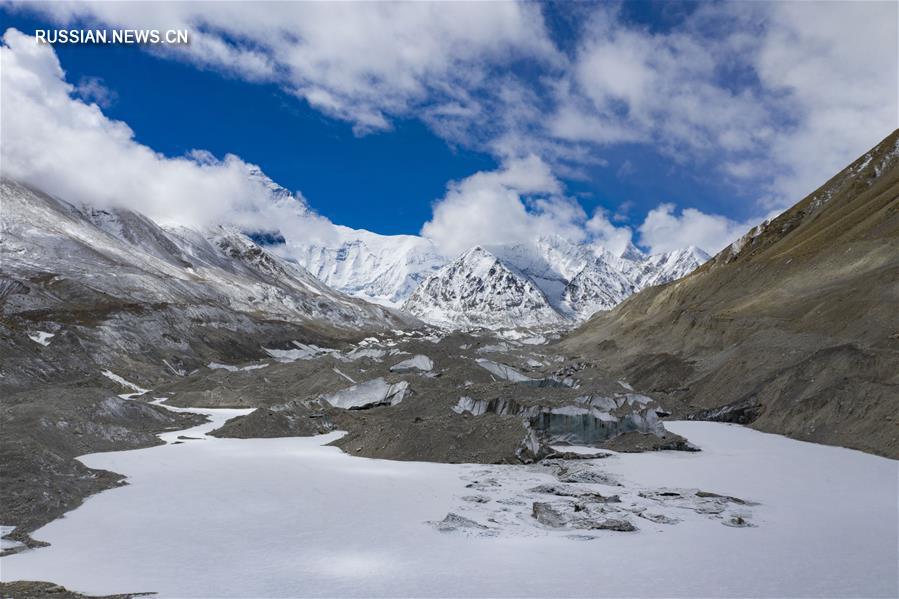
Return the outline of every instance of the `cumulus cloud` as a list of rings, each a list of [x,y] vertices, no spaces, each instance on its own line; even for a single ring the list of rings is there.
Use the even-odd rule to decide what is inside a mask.
[[[432,240],[445,255],[454,256],[476,245],[530,242],[538,235],[556,233],[580,239],[584,234],[578,223],[585,219],[584,211],[577,202],[561,196],[562,186],[547,164],[535,156],[525,158],[510,160],[499,170],[480,172],[462,180],[450,183],[445,196],[434,204],[432,218],[422,227],[421,235]]]
[[[547,163],[533,155],[522,159],[510,159],[498,170],[480,172],[460,181],[450,183],[445,196],[434,204],[432,219],[422,227],[421,234],[432,241],[445,255],[454,256],[476,245],[513,244],[529,244],[544,236],[559,236],[572,241],[597,246],[619,255],[631,244],[632,232],[628,226],[614,226],[604,208],[597,208],[590,217],[576,200],[565,195],[561,182],[555,177]]]
[[[785,109],[792,124],[777,129],[772,135],[767,165],[778,167],[770,188],[772,196],[766,205],[775,208],[790,205],[812,191],[899,125],[899,100],[897,86],[899,56],[897,24],[897,4],[884,2],[836,3],[772,3],[764,32],[753,55],[753,66],[764,88],[784,95]]]
[[[230,154],[219,160],[205,152],[196,151],[185,157],[166,157],[135,141],[132,130],[124,123],[107,118],[96,103],[87,103],[75,96],[78,90],[68,82],[53,49],[14,29],[5,32],[0,50],[0,63],[3,141],[0,150],[3,176],[27,183],[72,202],[104,207],[122,207],[139,211],[160,223],[199,227],[229,223],[247,229],[268,230],[276,222],[287,235],[318,229],[328,223],[309,211],[302,199],[285,194],[274,194],[269,180],[254,166]]]
[[[621,255],[631,244],[633,235],[631,229],[625,226],[616,226],[609,220],[607,212],[600,208],[594,214],[585,224],[585,228],[588,233],[593,244],[604,248],[616,255]]]
[[[640,244],[649,247],[652,253],[663,253],[690,246],[695,246],[713,255],[723,249],[764,218],[752,219],[745,222],[738,222],[720,215],[708,214],[694,208],[679,210],[671,203],[663,203],[650,211],[638,229]]]

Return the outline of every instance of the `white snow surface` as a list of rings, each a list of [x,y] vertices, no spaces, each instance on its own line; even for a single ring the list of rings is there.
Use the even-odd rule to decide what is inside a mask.
[[[37,332],[27,335],[31,340],[41,345],[45,346],[49,346],[51,338],[56,334],[43,331],[35,331]]]
[[[80,459],[89,466],[126,474],[130,484],[89,497],[82,506],[35,532],[33,536],[52,545],[0,559],[2,580],[49,580],[92,595],[156,590],[160,597],[409,597],[575,597],[746,596],[897,597],[897,462],[849,450],[800,442],[737,426],[702,422],[677,422],[667,426],[703,448],[701,453],[659,452],[619,455],[583,464],[613,473],[629,488],[692,487],[753,500],[751,529],[723,526],[720,520],[677,507],[668,508],[681,522],[668,525],[637,518],[638,532],[591,531],[586,541],[528,523],[530,506],[509,503],[517,490],[554,480],[548,474],[523,466],[486,466],[383,461],[353,457],[325,445],[342,433],[309,438],[217,439],[186,430],[179,433],[202,439],[138,450],[87,455]],[[442,520],[449,511],[477,521],[488,529],[441,533],[425,522]],[[461,500],[474,493],[464,485],[489,480],[483,505]],[[498,524],[487,521],[482,510],[508,508],[511,515]],[[234,411],[203,410],[220,422]],[[597,486],[605,492],[621,492],[621,487]],[[621,500],[653,502],[631,494]]]
[[[275,251],[295,261],[311,274],[329,286],[352,295],[387,306],[399,307],[423,279],[448,261],[428,239],[410,235],[387,236],[341,226],[332,226],[330,238],[293,242]]]
[[[260,369],[270,365],[267,363],[252,364],[242,367],[214,362],[210,362],[206,367],[213,370],[225,370],[231,372],[248,371]]]
[[[131,396],[136,396],[144,394],[148,392],[148,390],[144,389],[139,386],[108,370],[105,370],[100,373],[107,378],[119,384],[120,385],[130,389],[135,393],[127,395]]]
[[[403,305],[403,309],[427,322],[448,327],[484,327],[494,329],[522,326],[559,325],[563,318],[553,309],[543,291],[524,274],[511,267],[489,251],[481,247],[474,247],[427,278],[421,284]]]
[[[610,309],[643,287],[667,282],[684,276],[710,257],[701,250],[693,247],[649,257],[631,244],[619,256],[595,245],[574,242],[558,235],[540,236],[531,243],[492,245],[470,249],[456,257],[444,256],[429,239],[411,235],[387,236],[340,226],[330,226],[317,237],[276,246],[270,250],[298,264],[321,281],[342,292],[387,306],[404,308],[430,323],[450,328],[487,326],[491,328],[557,324],[560,318],[576,320],[586,319],[596,311]],[[476,249],[495,257],[501,266],[488,276],[465,258]],[[459,296],[473,297],[485,309],[479,309]],[[509,285],[507,271],[518,280]],[[535,314],[517,309],[526,304]],[[462,267],[452,267],[462,260]]]
[[[23,545],[21,542],[11,539],[2,538],[15,531],[16,526],[4,526],[0,525],[0,551],[17,548]]]

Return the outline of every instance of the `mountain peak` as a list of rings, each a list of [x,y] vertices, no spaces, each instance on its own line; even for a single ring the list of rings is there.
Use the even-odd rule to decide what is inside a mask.
[[[619,253],[617,257],[627,260],[636,261],[641,261],[646,258],[646,254],[636,247],[632,242],[628,242],[624,249]]]
[[[492,253],[476,245],[425,279],[402,306],[405,310],[431,323],[451,326],[497,328],[508,328],[559,324],[563,319],[550,305],[542,291],[528,278],[505,264]]]

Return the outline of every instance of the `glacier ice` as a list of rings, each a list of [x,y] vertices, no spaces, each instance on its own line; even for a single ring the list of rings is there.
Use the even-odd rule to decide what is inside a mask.
[[[402,361],[390,367],[390,372],[401,372],[413,370],[430,371],[434,368],[434,362],[429,357],[419,354]]]
[[[382,378],[377,378],[353,386],[320,398],[333,407],[345,409],[363,409],[386,405],[395,405],[401,402],[408,390],[409,385],[408,381],[401,381],[393,384],[389,383]]]

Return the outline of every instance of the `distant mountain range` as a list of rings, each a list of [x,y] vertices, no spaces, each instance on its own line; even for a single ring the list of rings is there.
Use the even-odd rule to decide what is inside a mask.
[[[343,292],[375,302],[401,308],[430,323],[446,326],[502,328],[520,326],[558,325],[586,319],[597,311],[610,309],[634,293],[648,286],[662,284],[686,275],[710,258],[703,250],[691,247],[664,254],[647,255],[631,244],[618,256],[599,246],[575,243],[558,236],[543,236],[528,244],[487,245],[471,248],[453,260],[443,256],[429,240],[415,236],[387,236],[339,227],[338,241],[328,245],[317,243],[291,244],[284,252],[323,282]]]

